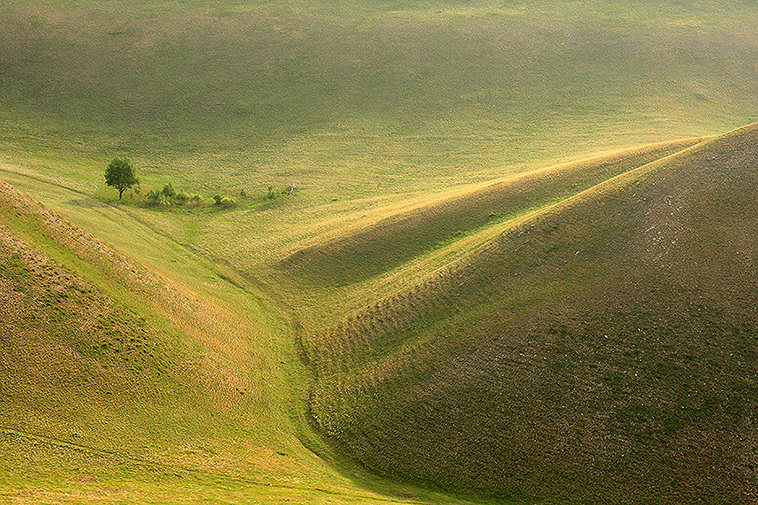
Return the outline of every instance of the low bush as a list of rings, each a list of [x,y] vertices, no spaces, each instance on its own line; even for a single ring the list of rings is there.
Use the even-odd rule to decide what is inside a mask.
[[[200,195],[187,192],[183,190],[178,190],[169,182],[163,186],[161,190],[155,189],[149,190],[144,198],[145,204],[153,206],[189,205],[196,206],[203,206],[205,202],[204,198]],[[239,193],[238,199],[220,194],[215,194],[212,198],[214,205],[225,208],[237,207],[238,202],[260,201],[259,197],[253,197],[243,189]],[[288,196],[293,194],[296,189],[294,186],[290,185],[280,189],[268,185],[267,192],[263,194],[262,198],[263,202],[276,200],[282,196]]]
[[[164,186],[161,192],[162,195],[167,198],[171,198],[175,197],[177,193],[172,184],[170,182]]]
[[[268,192],[264,197],[264,199],[269,200],[273,200],[277,198],[279,196],[280,192],[277,191],[271,186],[268,187]]]
[[[146,196],[147,203],[150,205],[158,205],[165,206],[170,205],[171,202],[169,200],[163,193],[162,191],[154,190],[150,190]]]

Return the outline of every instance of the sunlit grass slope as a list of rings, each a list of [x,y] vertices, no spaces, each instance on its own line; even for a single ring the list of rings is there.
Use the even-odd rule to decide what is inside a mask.
[[[465,235],[470,234],[486,226],[507,220],[567,198],[612,177],[686,148],[703,140],[697,138],[639,148],[566,165],[546,168],[479,185],[421,200],[410,210],[393,212],[391,208],[385,211],[389,216],[347,232],[343,229],[339,236],[297,251],[283,261],[282,266],[300,277],[330,287],[358,282],[379,274]]]
[[[758,126],[752,125],[620,175],[525,218],[496,225],[500,232],[489,243],[415,287],[379,303],[321,333],[304,339],[304,353],[314,373],[315,385],[310,403],[314,423],[345,453],[379,473],[447,489],[554,503],[753,503],[756,495],[756,435],[753,423],[758,409],[758,316],[756,312],[758,197]]]
[[[301,444],[302,425],[298,423],[298,369],[282,364],[293,356],[287,330],[260,297],[227,283],[225,296],[215,296],[171,277],[148,269],[0,181],[0,463],[0,501],[16,503],[293,503],[382,503],[386,499],[342,477]],[[186,264],[189,271],[203,266]],[[385,485],[384,492],[400,492]]]
[[[563,478],[579,466],[576,475],[630,475],[609,497],[630,496],[642,464],[623,460],[626,427],[608,452],[629,471],[588,474],[603,462],[579,465],[548,452],[545,440],[565,441],[549,430],[595,411],[572,408],[564,421],[538,408],[540,398],[523,345],[512,378],[529,389],[510,412],[511,435],[487,419],[473,432],[466,387],[514,391],[488,361],[480,382],[466,382],[473,362],[519,325],[546,338],[536,342],[556,342],[565,323],[569,347],[583,328],[539,309],[563,303],[578,315],[584,310],[570,294],[585,294],[604,278],[615,294],[609,299],[634,315],[644,299],[621,299],[622,279],[607,280],[601,273],[635,270],[589,261],[592,240],[603,235],[557,228],[561,241],[542,246],[525,231],[507,235],[514,257],[496,254],[499,234],[536,217],[594,199],[590,186],[694,142],[621,150],[682,138],[707,137],[753,121],[758,100],[758,9],[749,1],[283,1],[9,0],[0,3],[0,176],[45,206],[14,199],[4,188],[3,223],[3,418],[0,491],[22,501],[272,501],[363,502],[384,499],[364,489],[443,503],[447,498],[382,480],[352,481],[310,452],[303,441],[331,461],[333,454],[298,419],[308,380],[294,356],[298,335],[318,383],[311,405],[323,430],[375,471],[460,490],[549,496],[569,492],[572,483],[599,497],[589,478]],[[267,187],[297,186],[297,194],[285,201],[220,210],[218,208],[143,208],[102,185],[104,168],[113,156],[127,154],[138,163],[143,192],[169,183],[202,196],[261,194]],[[632,351],[617,341],[600,387],[618,396],[620,406],[635,384],[608,385]],[[469,394],[490,418],[501,404],[498,395]],[[610,227],[615,210],[588,212],[588,224]],[[672,495],[684,495],[674,477],[701,466],[683,458],[681,473],[670,472]],[[511,438],[512,455],[479,441]],[[493,465],[511,457],[512,473],[489,474]],[[533,447],[525,442],[538,426],[549,436]],[[703,361],[682,361],[674,375],[692,372]],[[598,245],[603,261],[623,261]],[[744,482],[724,472],[724,488]],[[450,275],[445,268],[453,258],[464,258]]]
[[[380,210],[446,193],[452,188],[483,184],[542,167],[661,141],[720,133],[752,121],[758,97],[756,49],[758,13],[749,1],[670,2],[617,0],[516,2],[323,2],[319,1],[217,2],[10,0],[0,8],[0,157],[34,176],[51,177],[83,193],[76,204],[53,195],[45,202],[107,240],[125,241],[93,217],[91,196],[108,199],[102,184],[102,170],[114,155],[130,154],[139,167],[145,192],[168,183],[203,196],[264,192],[268,186],[296,185],[299,194],[286,205],[222,213],[134,213],[172,239],[226,261],[249,278],[259,278],[290,253],[341,231],[345,220],[369,214],[367,224]],[[426,250],[428,238],[409,235],[397,251],[367,265],[376,274]],[[475,220],[447,224],[432,236],[434,243],[481,227],[481,215]],[[277,287],[288,298],[302,295],[302,286]],[[322,280],[335,268],[324,264]],[[495,209],[496,221],[508,217]]]
[[[170,179],[198,190],[227,191],[293,184],[305,189],[309,204],[412,191],[491,180],[535,164],[672,139],[720,133],[752,121],[752,105],[758,101],[756,50],[757,13],[752,2],[731,0],[689,2],[605,0],[579,2],[547,1],[384,2],[352,1],[215,2],[8,0],[0,6],[0,150],[9,153],[68,155],[107,161],[116,154],[130,154],[150,179]]]

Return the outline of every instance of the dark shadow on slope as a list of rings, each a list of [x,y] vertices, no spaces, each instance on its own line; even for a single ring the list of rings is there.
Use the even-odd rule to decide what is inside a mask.
[[[314,420],[331,442],[377,473],[456,491],[556,504],[701,503],[753,504],[758,493],[758,441],[754,421],[758,415],[758,292],[758,126],[752,125],[601,185],[507,233],[427,285],[366,310],[374,321],[311,338],[310,357],[319,379],[310,401]],[[395,324],[381,320],[392,308]]]
[[[389,270],[417,256],[488,225],[506,220],[567,198],[610,178],[682,150],[703,140],[688,139],[630,150],[598,158],[536,171],[495,182],[469,193],[443,200],[438,203],[386,218],[367,227],[330,241],[300,250],[284,260],[280,266],[319,284],[334,286],[346,285],[364,280]]]

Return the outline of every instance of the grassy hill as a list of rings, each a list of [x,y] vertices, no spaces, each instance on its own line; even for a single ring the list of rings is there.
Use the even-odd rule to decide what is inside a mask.
[[[0,372],[2,376],[0,414],[0,501],[15,503],[170,503],[190,502],[281,503],[383,503],[387,499],[346,479],[303,445],[299,388],[304,387],[287,324],[270,306],[270,302],[197,260],[181,259],[185,276],[203,272],[206,288],[195,278],[194,286],[166,271],[148,269],[6,184],[0,181]],[[416,502],[432,495],[403,488]],[[400,492],[384,485],[383,493]]]
[[[527,217],[496,225],[499,233],[488,243],[411,290],[396,295],[318,335],[305,339],[305,354],[315,373],[316,387],[310,401],[314,422],[344,451],[377,472],[444,488],[554,503],[694,503],[706,496],[710,503],[752,503],[756,494],[755,437],[752,421],[758,408],[756,345],[756,248],[752,235],[757,221],[758,126],[752,125],[621,174]]]
[[[752,130],[715,140],[714,136],[755,121],[758,11],[749,1],[439,1],[345,2],[319,1],[7,0],[0,9],[0,178],[13,186],[0,189],[0,350],[0,501],[25,502],[461,503],[538,496],[559,500],[580,485],[587,502],[624,502],[652,474],[666,481],[651,501],[706,496],[718,485],[697,472],[710,464],[737,468],[718,472],[726,502],[749,496],[752,470],[732,457],[750,439],[748,421],[731,430],[718,400],[733,391],[735,420],[755,397],[737,335],[752,335],[748,301],[732,280],[735,257],[751,258],[749,216],[726,205],[748,193],[715,192],[703,176],[672,168],[711,148],[742,153]],[[734,234],[720,239],[704,232],[704,251],[677,237],[685,252],[664,241],[679,225],[650,222],[639,237],[635,223],[652,220],[619,200],[637,175],[677,173],[685,195],[703,189],[702,215]],[[103,169],[116,154],[135,159],[143,185],[120,201],[103,183]],[[146,205],[145,194],[168,184],[203,197],[204,205]],[[630,379],[640,344],[662,356],[654,378]],[[712,349],[683,343],[681,357],[664,343],[725,333]],[[557,432],[559,426],[575,427],[600,404],[609,416],[589,423],[586,431]],[[558,417],[554,391],[577,393]],[[703,318],[686,304],[702,292],[715,299],[701,301]],[[290,196],[265,199],[269,189],[296,188]],[[211,204],[215,194],[238,200],[228,208]],[[606,476],[613,490],[599,491],[592,475]],[[652,429],[659,421],[673,431],[661,439]],[[581,436],[587,451],[565,457]],[[596,338],[601,332],[614,342],[602,352]],[[642,476],[648,456],[659,463]],[[407,481],[445,489],[441,495]],[[653,409],[646,394],[666,400]],[[726,274],[692,277],[724,267]],[[650,432],[656,443],[636,443]],[[508,459],[509,472],[492,470]],[[310,407],[317,429],[305,422]]]
[[[12,0],[3,4],[0,17],[5,35],[0,42],[0,125],[5,151],[107,160],[115,154],[128,153],[142,165],[146,180],[172,179],[200,189],[213,185],[224,191],[293,183],[309,190],[315,200],[354,199],[370,195],[444,188],[456,183],[492,180],[520,167],[670,139],[719,133],[753,121],[749,106],[758,93],[755,81],[754,5],[744,1],[690,2],[622,1],[468,2],[180,2],[137,1],[31,2]]]
[[[282,262],[283,267],[315,281],[323,285],[338,286],[354,283],[380,274],[416,257],[483,228],[559,201],[616,175],[676,152],[701,141],[696,138],[618,152],[590,160],[533,171],[486,183],[415,202],[412,208],[386,216],[373,223],[362,225],[353,230],[342,230],[340,235],[332,239],[319,238],[315,245],[296,251]]]

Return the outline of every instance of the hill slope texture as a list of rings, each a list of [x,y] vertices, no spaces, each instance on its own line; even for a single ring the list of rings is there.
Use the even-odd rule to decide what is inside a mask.
[[[283,401],[288,389],[277,388],[278,370],[258,350],[267,339],[256,334],[263,325],[254,326],[224,305],[224,299],[201,295],[159,271],[152,271],[0,180],[0,472],[0,502],[39,503],[353,503],[362,499],[381,504],[382,498],[349,484],[300,444]],[[239,313],[254,317],[255,305],[238,296]],[[198,267],[185,261],[185,268]]]
[[[310,402],[314,423],[343,450],[375,471],[450,489],[548,503],[754,503],[758,497],[756,415],[758,411],[758,313],[758,244],[754,239],[758,218],[758,126],[752,125],[619,175],[503,229],[496,239],[420,286],[385,301],[319,335],[304,339],[303,350],[317,381]]]

